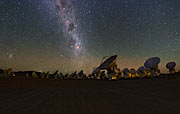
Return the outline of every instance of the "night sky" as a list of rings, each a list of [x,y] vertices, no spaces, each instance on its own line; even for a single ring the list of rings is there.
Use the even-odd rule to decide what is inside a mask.
[[[90,73],[93,69],[93,68],[98,66],[104,56],[109,56],[117,54],[118,58],[117,62],[118,66],[121,70],[126,67],[131,68],[137,68],[142,65],[147,58],[157,56],[161,58],[160,68],[162,72],[166,72],[165,66],[168,61],[175,61],[177,64],[176,70],[180,70],[180,0],[0,0],[0,68],[12,68],[15,70],[26,70],[49,71],[53,71],[58,70],[65,73],[83,69],[86,73]],[[69,24],[73,25],[71,30],[69,30]]]

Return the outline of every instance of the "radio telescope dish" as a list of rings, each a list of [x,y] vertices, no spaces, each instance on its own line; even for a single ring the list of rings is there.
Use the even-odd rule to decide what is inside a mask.
[[[149,69],[156,67],[160,62],[160,58],[158,57],[153,57],[148,59],[147,59],[144,64],[145,67]]]
[[[78,74],[79,75],[83,75],[84,73],[83,72],[85,71],[81,70]]]
[[[129,72],[133,74],[137,72],[136,71],[133,67],[132,70],[131,68]]]
[[[121,71],[124,73],[129,72],[129,69],[127,68],[125,68]]]
[[[94,74],[100,71],[101,70],[105,70],[109,69],[115,64],[117,59],[117,55],[114,55],[112,56],[107,59],[101,64],[100,65],[100,66],[95,69],[92,73],[93,74]]]
[[[142,72],[145,68],[146,67],[142,66],[138,68],[138,72]]]
[[[115,56],[112,56],[105,60],[99,67],[99,68],[103,70],[103,69],[107,69],[111,67],[116,61],[117,57],[117,55],[113,55]]]
[[[166,68],[172,70],[170,69],[175,69],[173,68],[177,65],[176,64],[175,62],[170,62],[166,64]]]
[[[94,74],[100,72],[100,68],[98,67],[91,73]]]

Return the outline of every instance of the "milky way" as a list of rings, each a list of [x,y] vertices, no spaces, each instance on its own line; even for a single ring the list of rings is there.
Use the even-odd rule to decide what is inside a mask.
[[[56,7],[60,18],[64,25],[64,31],[67,36],[66,36],[68,41],[70,40],[71,44],[70,42],[70,47],[74,49],[74,52],[77,57],[83,50],[83,48],[81,44],[82,43],[80,37],[80,31],[78,22],[76,18],[75,11],[75,9],[72,2],[69,0],[56,0]]]

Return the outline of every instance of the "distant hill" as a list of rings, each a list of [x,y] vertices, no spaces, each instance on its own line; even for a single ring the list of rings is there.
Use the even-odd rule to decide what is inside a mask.
[[[26,76],[27,73],[29,76],[32,76],[32,73],[34,72],[38,75],[42,74],[40,73],[42,72],[31,71],[17,71],[19,72],[14,72],[16,76]]]

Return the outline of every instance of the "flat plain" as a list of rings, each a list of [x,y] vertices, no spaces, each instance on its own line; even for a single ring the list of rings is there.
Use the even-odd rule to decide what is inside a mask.
[[[93,80],[47,80],[37,79],[31,80],[18,78],[16,79],[0,79],[0,114],[119,114],[121,113],[128,114],[180,114],[180,78],[172,79],[146,79],[124,80],[113,81]]]

